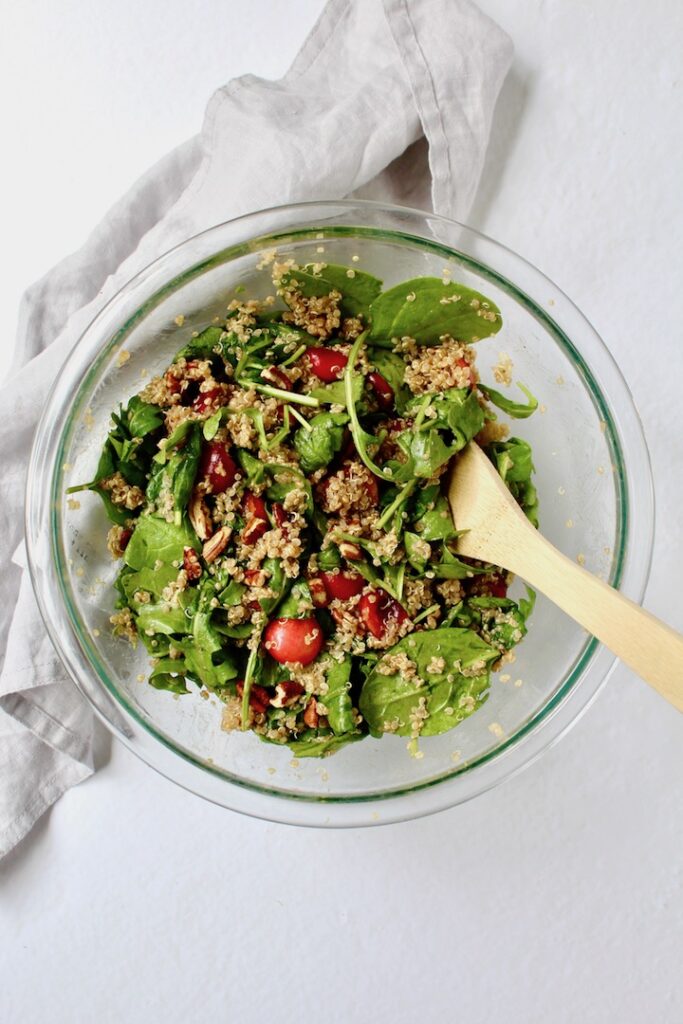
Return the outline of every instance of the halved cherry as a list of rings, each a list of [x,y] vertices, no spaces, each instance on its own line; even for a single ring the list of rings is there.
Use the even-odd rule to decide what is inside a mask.
[[[347,355],[342,352],[320,346],[308,348],[306,355],[312,372],[321,380],[326,383],[331,383],[341,378],[348,361]]]
[[[375,370],[368,374],[367,379],[373,389],[378,405],[382,410],[387,411],[393,408],[395,399],[395,395],[394,390],[382,375]]]
[[[243,543],[252,544],[266,533],[269,525],[266,507],[265,503],[261,497],[256,495],[252,492],[247,492],[244,497],[243,508],[245,523],[241,536]]]
[[[298,663],[306,665],[314,661],[322,649],[324,641],[322,630],[316,618],[312,616],[304,619],[286,618],[278,618],[268,624],[264,632],[264,645],[267,652],[279,663]]]
[[[320,576],[329,600],[347,600],[361,593],[365,585],[365,580],[359,573],[352,570],[332,572],[322,572]]]
[[[272,514],[276,527],[281,528],[285,527],[286,525],[290,523],[290,519],[283,505],[278,502],[274,502],[272,506]]]
[[[361,620],[369,632],[378,639],[383,638],[391,624],[399,625],[408,619],[408,615],[404,608],[386,591],[381,588],[376,588],[363,595],[358,605],[358,610]]]
[[[205,413],[219,405],[224,393],[222,387],[216,387],[203,391],[199,391],[192,403],[192,409],[201,414]]]
[[[234,483],[238,468],[231,456],[225,443],[216,441],[205,443],[200,460],[200,475],[209,481],[212,493],[217,494],[222,493]]]
[[[269,691],[263,687],[257,684],[252,684],[249,695],[249,706],[255,713],[259,714],[265,713],[270,703],[271,695]],[[244,682],[240,679],[236,684],[236,689],[238,697],[242,698],[244,690]]]

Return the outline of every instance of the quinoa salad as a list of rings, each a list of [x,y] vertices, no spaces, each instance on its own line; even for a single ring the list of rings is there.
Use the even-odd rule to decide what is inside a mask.
[[[221,316],[199,333],[176,323],[182,346],[168,368],[114,413],[93,482],[68,489],[97,491],[112,524],[107,538],[111,556],[121,562],[111,623],[115,634],[148,650],[151,661],[148,684],[179,696],[198,691],[221,699],[223,730],[254,731],[262,741],[288,746],[294,757],[324,756],[368,736],[401,735],[413,756],[421,756],[419,740],[453,729],[485,703],[492,678],[525,635],[534,595],[514,600],[507,595],[512,576],[500,569],[456,555],[457,535],[444,491],[450,459],[472,439],[481,446],[532,523],[538,524],[531,449],[498,416],[525,419],[538,403],[523,386],[524,402],[513,401],[478,379],[474,345],[502,329],[501,312],[491,300],[446,276],[416,278],[384,290],[380,280],[358,268],[320,263],[300,266],[270,251],[257,267],[272,285],[267,299],[253,299],[239,288]],[[494,372],[495,383],[510,384],[511,365],[504,358]]]

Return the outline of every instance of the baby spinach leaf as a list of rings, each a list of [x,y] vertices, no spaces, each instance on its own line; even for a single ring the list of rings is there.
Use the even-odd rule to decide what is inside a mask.
[[[449,389],[431,396],[426,424],[452,432],[457,451],[463,448],[482,428],[487,418],[474,392],[468,389]],[[408,403],[405,414],[409,416],[418,412],[420,405],[424,400],[424,396],[420,396]]]
[[[138,396],[134,396],[128,403],[126,411],[127,424],[131,437],[142,438],[161,427],[164,419],[163,414],[159,407],[145,402]]]
[[[484,449],[495,465],[499,474],[533,525],[538,527],[538,499],[537,492],[532,480],[534,469],[530,445],[524,440],[513,437],[505,441],[493,442]]]
[[[301,467],[305,473],[310,473],[317,469],[327,466],[337,452],[341,449],[344,433],[344,428],[348,421],[348,415],[341,413],[319,413],[309,421],[309,430],[302,428],[297,431],[294,436],[294,447],[299,457]]]
[[[136,621],[139,631],[143,633],[152,632],[156,634],[163,634],[167,635],[189,633],[191,628],[191,619],[188,619],[183,608],[179,606],[171,608],[166,603],[150,603],[141,605]]]
[[[518,382],[517,385],[526,396],[528,400],[528,404],[516,403],[499,392],[491,388],[480,383],[477,388],[487,399],[504,412],[514,418],[528,418],[538,407],[538,401],[524,385]]]
[[[414,529],[421,539],[429,542],[439,540],[448,541],[456,538],[459,534],[455,528],[447,499],[443,495],[439,495],[436,500],[433,509],[427,512],[414,522]]]
[[[209,326],[202,331],[195,337],[190,339],[176,354],[175,359],[176,360],[182,357],[189,358],[208,358],[215,353],[216,349],[220,348],[225,332],[223,328],[218,326]]]
[[[443,579],[468,579],[480,574],[485,571],[462,561],[449,551],[445,546],[441,561],[431,566],[436,578]]]
[[[426,424],[417,430],[411,429],[405,430],[398,435],[397,443],[407,457],[407,462],[396,467],[393,474],[393,479],[403,482],[415,477],[420,478],[431,478],[435,476],[441,467],[447,463],[458,448],[452,445],[446,445],[439,431]]]
[[[354,731],[355,725],[350,694],[352,662],[352,658],[348,655],[340,662],[332,661],[326,673],[327,691],[321,699],[327,709],[327,717],[331,728],[337,736]]]
[[[370,340],[412,337],[419,343],[437,344],[443,334],[468,343],[499,332],[502,325],[500,310],[491,300],[462,284],[446,282],[438,278],[422,277],[404,282],[382,293],[372,304],[370,311],[371,324]]]
[[[283,285],[288,286],[296,286],[304,296],[324,296],[335,290],[341,293],[340,309],[344,316],[353,317],[367,314],[371,304],[381,292],[382,282],[374,276],[363,271],[333,264],[326,264],[319,273],[314,272],[312,263],[302,269],[289,272],[283,276]]]
[[[403,639],[386,653],[368,675],[361,692],[359,708],[373,735],[379,736],[388,731],[410,737],[412,730],[411,716],[419,712],[422,699],[427,714],[419,733],[423,736],[436,735],[454,727],[476,710],[486,698],[490,674],[489,663],[498,657],[499,652],[472,630],[453,627],[417,632]],[[384,674],[385,660],[399,653],[407,656],[415,667],[415,675],[399,669]]]
[[[265,476],[265,464],[260,460],[255,457],[246,449],[238,448],[236,452],[239,465],[246,477],[247,485],[252,488],[263,483]]]
[[[480,596],[467,599],[457,617],[458,624],[467,626],[476,630],[485,641],[498,649],[501,653],[509,650],[516,646],[526,634],[526,617],[515,601],[507,598],[499,598]]]
[[[328,571],[341,566],[342,562],[338,549],[334,545],[330,545],[320,551],[317,556],[318,566],[321,571]]]
[[[364,735],[359,732],[352,732],[341,735],[336,735],[332,733],[320,734],[311,730],[301,735],[300,739],[292,741],[286,745],[294,758],[317,757],[324,757],[332,755],[349,743],[364,739]]]
[[[417,534],[406,530],[403,536],[403,540],[408,561],[419,573],[424,572],[427,566],[429,554],[425,547],[424,539]]]
[[[146,515],[140,517],[124,554],[124,563],[137,570],[145,567],[153,569],[158,561],[169,564],[175,561],[181,562],[185,546],[199,550],[201,546],[187,519],[183,519],[179,526],[158,516]]]

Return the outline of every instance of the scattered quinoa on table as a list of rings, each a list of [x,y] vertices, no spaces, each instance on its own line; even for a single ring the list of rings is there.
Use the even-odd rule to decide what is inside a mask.
[[[526,418],[538,404],[521,384],[527,402],[516,403],[479,381],[473,344],[501,330],[501,313],[490,299],[448,278],[417,278],[382,291],[382,282],[362,270],[318,262],[301,267],[270,250],[259,262],[259,272],[271,277],[276,294],[262,301],[241,295],[227,303],[225,317],[190,335],[169,366],[115,413],[93,481],[69,491],[92,490],[100,494],[111,523],[107,543],[113,558],[122,560],[111,623],[116,634],[147,649],[152,659],[149,684],[177,695],[192,692],[220,697],[224,730],[252,730],[264,741],[287,745],[293,757],[323,756],[368,735],[398,734],[418,756],[418,740],[456,727],[486,701],[492,672],[506,663],[525,633],[534,598],[508,598],[509,573],[456,555],[457,534],[442,487],[450,458],[472,440],[480,443],[532,523],[538,524],[531,447],[496,419],[495,406],[513,418]],[[504,363],[495,378],[510,384],[511,364]]]

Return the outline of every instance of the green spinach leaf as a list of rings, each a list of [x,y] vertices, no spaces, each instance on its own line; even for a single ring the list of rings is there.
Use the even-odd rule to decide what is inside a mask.
[[[305,473],[310,473],[317,469],[327,466],[342,446],[345,425],[350,421],[346,413],[319,413],[309,421],[309,429],[300,428],[294,435],[294,446],[300,461],[301,467]]]
[[[340,309],[344,316],[355,317],[360,315],[367,316],[371,304],[381,292],[382,282],[374,276],[363,271],[329,263],[320,269],[320,273],[314,272],[312,263],[301,269],[289,272],[283,276],[283,283],[286,287],[295,285],[304,296],[321,296],[329,294],[333,289],[341,293]]]
[[[492,300],[461,284],[447,282],[437,278],[421,277],[404,282],[382,293],[372,304],[370,311],[371,325],[370,340],[412,337],[419,343],[438,344],[441,336],[447,335],[467,343],[498,333],[502,324],[500,311]]]
[[[362,688],[359,707],[373,735],[379,736],[386,732],[394,732],[402,736],[411,736],[416,715],[423,718],[418,734],[424,736],[435,735],[453,728],[476,710],[486,699],[490,676],[489,664],[499,656],[498,650],[486,643],[472,630],[453,627],[417,632],[403,639],[382,657],[369,674]],[[391,661],[391,655],[405,654],[415,667],[415,675],[402,670],[383,671]]]

